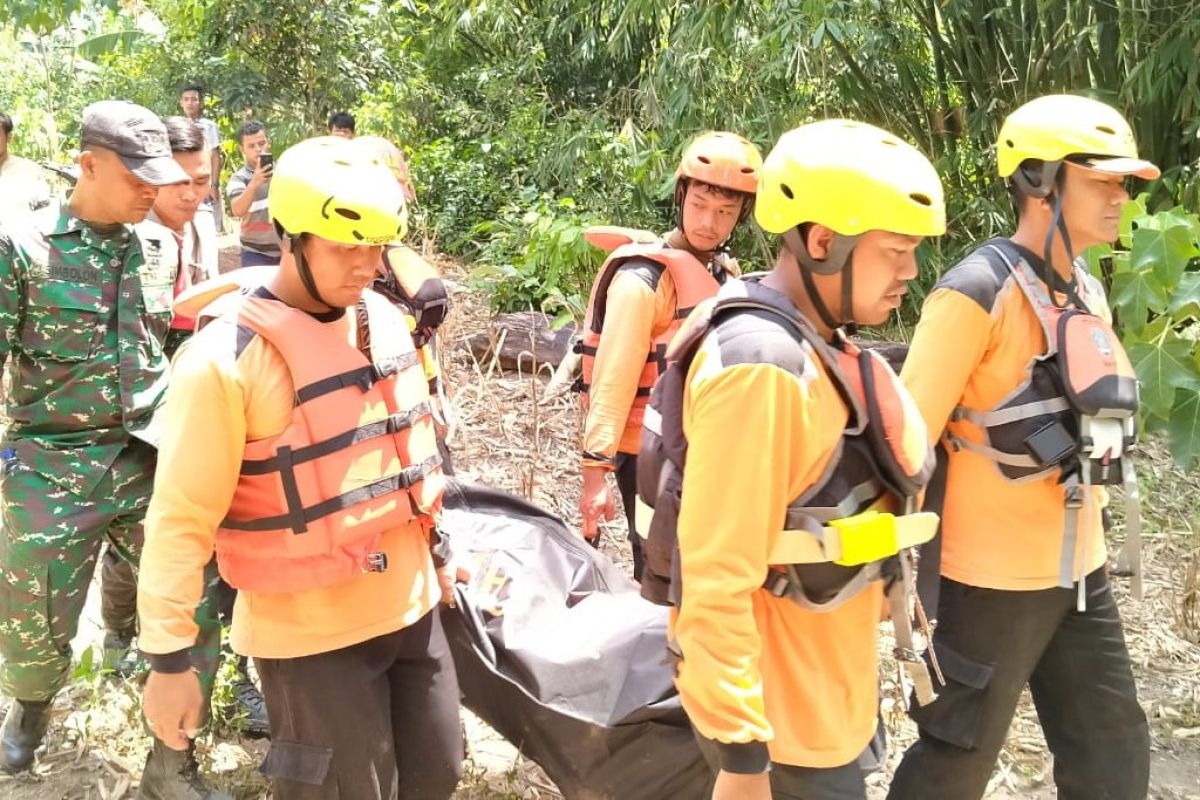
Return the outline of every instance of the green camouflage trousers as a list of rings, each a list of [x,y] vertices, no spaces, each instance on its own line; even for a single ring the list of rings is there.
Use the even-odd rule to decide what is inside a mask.
[[[50,700],[68,681],[71,663],[70,641],[75,635],[101,548],[106,540],[121,558],[136,565],[143,542],[143,522],[153,483],[154,453],[150,447],[134,444],[119,459],[123,466],[105,475],[89,499],[83,499],[52,482],[17,459],[6,462],[0,480],[0,657],[0,693],[12,698],[35,701]],[[207,697],[211,690],[219,656],[220,629],[215,606],[216,570],[214,561],[206,573],[207,592],[195,615],[200,632],[190,655]]]
[[[106,631],[132,636],[137,634],[137,567],[124,559],[114,547],[108,546],[101,558],[101,618]],[[214,558],[206,567],[204,574],[204,593],[195,617],[200,627],[196,645],[189,651],[192,664],[197,670],[205,699],[211,696],[214,680],[220,664],[220,637],[223,594],[217,564]]]

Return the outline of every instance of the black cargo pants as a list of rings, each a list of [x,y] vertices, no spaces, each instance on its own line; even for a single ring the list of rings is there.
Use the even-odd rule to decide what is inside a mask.
[[[642,540],[636,528],[637,466],[637,455],[618,452],[615,461],[615,476],[628,526],[628,539],[630,543],[633,562],[633,576],[635,581],[641,582],[644,560]]]
[[[261,771],[272,779],[275,800],[445,800],[451,796],[462,774],[463,755],[457,678],[437,608],[409,627],[338,650],[305,657],[282,659],[255,658],[269,715],[272,742]]]
[[[769,776],[772,800],[866,800],[866,775],[878,769],[886,757],[886,732],[880,722],[875,738],[856,761],[838,767],[826,768],[803,767],[771,762]],[[705,759],[715,774],[719,771],[719,754],[713,742],[696,733],[696,740]]]
[[[1054,763],[1054,776],[1060,800],[1141,800],[1147,796],[1149,772],[1149,734],[1145,715],[1139,704],[1120,618],[1103,568],[1086,577],[1087,610],[1076,611],[1076,590],[1057,588],[1035,591],[1005,591],[972,587],[942,577],[934,646],[948,685],[939,688],[939,699],[924,707],[912,706],[911,715],[920,728],[920,738],[906,753],[893,778],[888,800],[970,800],[982,797],[1013,717],[1023,687],[1028,683]]]

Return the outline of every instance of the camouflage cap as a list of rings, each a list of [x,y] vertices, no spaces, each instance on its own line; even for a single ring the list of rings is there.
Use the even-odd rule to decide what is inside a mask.
[[[166,129],[159,117],[144,107],[125,101],[108,100],[92,103],[84,109],[82,117],[82,146],[92,145],[113,151],[136,178],[149,185],[159,186],[186,182],[191,179],[172,156]]]

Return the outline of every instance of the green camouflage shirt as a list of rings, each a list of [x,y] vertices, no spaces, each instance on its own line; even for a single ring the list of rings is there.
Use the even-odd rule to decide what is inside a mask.
[[[163,348],[170,321],[172,293],[179,261],[165,256],[171,246],[153,234],[137,232],[131,225],[90,226],[74,216],[65,204],[43,210],[18,228],[0,231],[0,368],[8,362],[12,386],[6,404],[9,421],[4,440],[21,461],[73,493],[87,498],[133,437],[155,445],[154,416],[165,392],[168,364]]]

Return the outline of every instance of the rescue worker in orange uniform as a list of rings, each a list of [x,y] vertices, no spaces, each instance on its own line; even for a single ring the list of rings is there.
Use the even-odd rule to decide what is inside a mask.
[[[943,192],[936,170],[916,149],[884,130],[849,120],[829,120],[799,127],[783,136],[764,161],[757,194],[755,216],[764,230],[781,235],[783,244],[773,270],[763,278],[731,281],[690,316],[670,349],[671,364],[655,389],[646,416],[638,474],[639,497],[654,507],[647,544],[647,572],[669,576],[679,668],[676,685],[706,757],[717,773],[713,800],[862,798],[878,722],[877,627],[887,589],[900,642],[911,579],[911,548],[932,538],[937,517],[916,512],[918,496],[933,467],[924,424],[894,374],[879,355],[858,349],[845,335],[854,325],[885,323],[918,271],[914,252],[923,238],[945,232]],[[907,650],[898,654],[921,675],[922,700],[929,701],[930,684],[905,629]]]
[[[414,343],[418,348],[434,402],[435,420],[439,436],[438,445],[443,458],[442,471],[448,475],[453,474],[450,454],[446,441],[455,427],[454,414],[441,373],[436,346],[436,332],[448,315],[451,305],[446,285],[436,268],[405,243],[396,240],[385,247],[377,278],[371,288],[396,303],[407,316]],[[273,267],[247,267],[198,284],[175,299],[175,318],[184,317],[204,307],[224,293],[235,291],[250,293],[258,288],[276,271]],[[401,188],[408,204],[416,196],[401,151],[393,143],[380,136],[352,137],[366,155],[379,159],[388,166]]]
[[[640,580],[642,568],[641,543],[636,533],[634,506],[636,469],[643,410],[651,388],[664,367],[663,353],[685,316],[698,302],[714,294],[726,279],[737,274],[736,262],[728,255],[727,244],[738,224],[751,214],[761,161],[759,150],[746,139],[729,132],[710,132],[697,137],[685,150],[675,178],[676,227],[656,242],[631,242],[615,249],[599,272],[589,298],[582,343],[585,420],[582,447],[583,488],[580,503],[583,537],[598,546],[599,520],[614,518],[615,506],[607,475],[614,472],[628,522],[635,580]]]
[[[200,595],[203,567],[215,550],[221,575],[238,591],[231,636],[234,650],[254,657],[269,712],[272,742],[262,767],[279,800],[331,798],[449,798],[462,772],[457,682],[436,606],[450,588],[439,580],[436,527],[443,486],[426,377],[403,312],[369,288],[385,246],[405,235],[406,214],[402,191],[386,165],[350,141],[325,136],[299,143],[277,161],[268,208],[285,242],[281,266],[262,288],[248,294],[229,292],[199,314],[199,331],[177,354],[166,405],[167,425],[149,518],[139,597],[141,645],[152,667],[144,692],[144,713],[155,735],[170,747],[183,748],[195,730],[200,694],[185,651],[196,634],[190,615]]]
[[[1157,178],[1158,168],[1139,158],[1131,127],[1115,109],[1092,99],[1062,95],[1038,98],[1008,116],[998,138],[998,166],[1017,207],[1018,224],[1011,237],[989,241],[945,273],[926,300],[902,374],[935,441],[942,439],[948,468],[942,512],[940,580],[933,645],[947,682],[934,704],[910,709],[921,733],[899,766],[889,796],[898,800],[967,800],[983,796],[1024,687],[1028,684],[1053,760],[1059,798],[1133,800],[1147,797],[1150,742],[1106,568],[1107,552],[1101,523],[1102,493],[1095,483],[1126,483],[1128,494],[1137,491],[1126,448],[1133,444],[1137,404],[1137,379],[1106,319],[1110,316],[1102,286],[1074,256],[1092,245],[1115,241],[1129,177]],[[1138,579],[1136,539],[1119,562]],[[1080,404],[1080,372],[1102,396]],[[1088,324],[1081,338],[1071,335],[1075,323]]]

